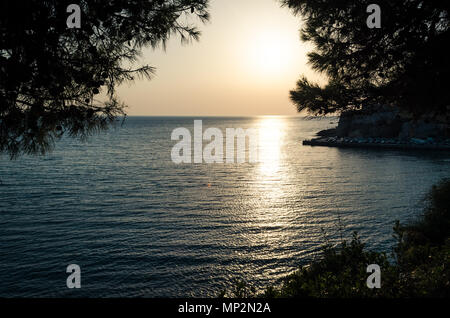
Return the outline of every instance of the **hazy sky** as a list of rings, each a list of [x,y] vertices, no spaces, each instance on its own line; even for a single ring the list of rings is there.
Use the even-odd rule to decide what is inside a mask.
[[[296,17],[286,8],[281,8],[277,0],[211,0],[210,5],[211,21],[206,24],[197,24],[202,32],[200,41],[187,45],[180,45],[180,38],[174,38],[169,41],[166,52],[161,49],[154,51],[149,49],[145,51],[141,62],[157,67],[156,76],[151,80],[138,80],[131,84],[122,85],[118,90],[119,97],[130,106],[127,110],[128,115],[227,115],[235,116],[244,115],[296,115],[295,107],[289,100],[289,90],[293,88],[301,74],[305,74],[312,80],[321,78],[306,65],[306,54],[312,48],[299,40],[300,19]]]

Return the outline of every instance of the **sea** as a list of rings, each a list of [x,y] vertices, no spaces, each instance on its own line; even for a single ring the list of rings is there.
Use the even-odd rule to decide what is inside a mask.
[[[393,228],[396,219],[402,223],[411,222],[420,217],[425,203],[424,198],[432,185],[449,176],[450,156],[448,152],[371,149],[349,149],[303,146],[302,140],[313,138],[318,131],[336,126],[337,117],[261,116],[257,117],[128,117],[107,131],[94,135],[83,141],[65,137],[55,143],[53,151],[43,156],[22,156],[14,160],[5,155],[0,156],[0,297],[215,297],[224,291],[231,290],[237,281],[245,281],[259,292],[271,285],[279,285],[285,276],[319,258],[324,244],[336,244],[350,239],[355,230],[368,250],[391,252],[394,245]],[[226,144],[226,128],[256,129],[258,133],[258,162],[173,163],[172,149],[179,141],[170,138],[176,128],[186,128],[194,136],[194,120],[202,120],[203,131],[210,127],[219,129]],[[67,288],[67,269],[69,264],[77,264],[80,268],[81,288]]]

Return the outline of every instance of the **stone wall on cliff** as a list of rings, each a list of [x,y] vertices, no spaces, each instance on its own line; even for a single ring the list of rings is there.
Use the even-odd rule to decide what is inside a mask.
[[[366,137],[379,137],[404,139],[413,138],[448,138],[450,135],[450,121],[448,117],[440,115],[440,117],[430,114],[416,118],[405,112],[400,111],[398,108],[390,106],[376,105],[374,107],[363,110],[352,110],[341,113],[338,125],[336,128],[336,135],[339,137],[351,137],[355,138]]]

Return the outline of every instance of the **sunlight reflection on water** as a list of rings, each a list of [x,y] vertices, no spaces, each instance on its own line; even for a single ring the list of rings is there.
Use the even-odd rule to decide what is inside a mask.
[[[268,176],[274,176],[279,172],[281,151],[281,145],[285,130],[283,118],[273,117],[264,117],[259,120],[257,124],[259,135],[259,141],[258,145],[259,151],[260,174]]]

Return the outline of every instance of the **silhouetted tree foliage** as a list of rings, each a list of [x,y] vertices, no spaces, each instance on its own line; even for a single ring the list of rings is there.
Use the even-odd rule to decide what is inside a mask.
[[[402,0],[397,1],[383,0],[375,1],[381,8],[381,28],[368,28],[366,21],[370,13],[366,12],[368,5],[374,1],[360,0],[321,1],[313,0],[281,0],[282,4],[293,10],[294,14],[301,16],[304,22],[301,32],[301,40],[313,43],[316,49],[308,55],[310,63],[314,69],[328,75],[329,83],[323,87],[310,82],[304,76],[298,81],[296,89],[291,91],[291,99],[296,104],[298,111],[305,109],[316,114],[325,114],[350,109],[359,109],[365,105],[382,103],[396,105],[416,115],[426,112],[446,113],[450,104],[450,92],[447,85],[450,74],[449,55],[444,45],[450,43],[449,20],[449,12],[450,2],[445,0],[428,1],[418,0]]]
[[[13,157],[23,153],[44,153],[51,148],[55,140],[65,133],[73,137],[83,138],[91,133],[108,127],[117,116],[124,115],[124,105],[116,98],[115,87],[125,81],[131,81],[137,76],[150,77],[154,69],[148,65],[133,67],[143,47],[165,45],[166,40],[172,35],[179,35],[183,41],[198,40],[199,32],[192,23],[194,16],[205,22],[209,17],[207,10],[208,0],[111,0],[107,1],[91,0],[55,0],[51,1],[33,0],[3,0],[0,5],[0,153],[8,153]],[[70,3],[77,3],[81,9],[81,28],[67,28],[66,21],[70,13],[65,12]],[[105,97],[99,97],[103,89]]]

